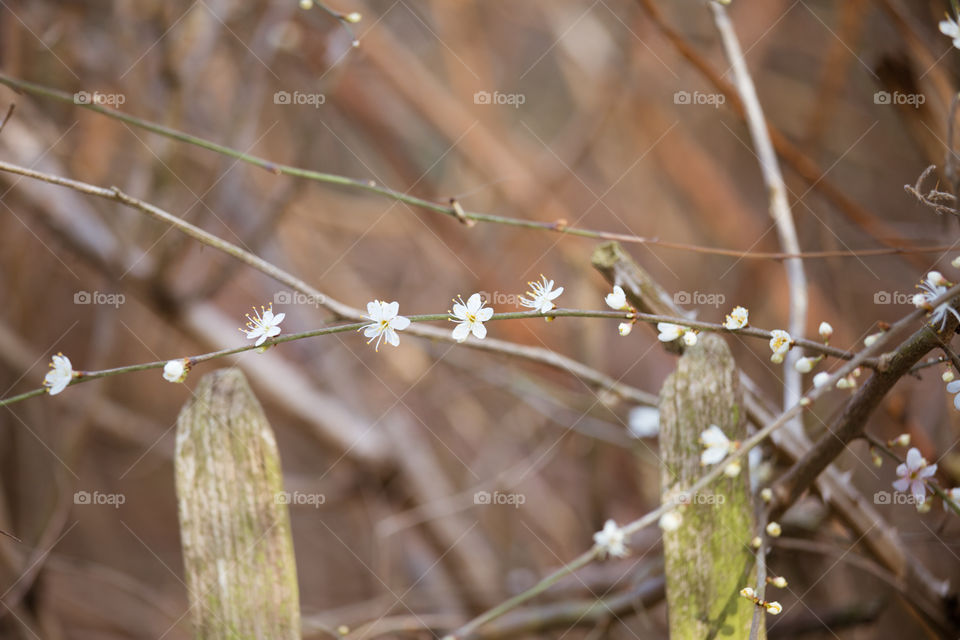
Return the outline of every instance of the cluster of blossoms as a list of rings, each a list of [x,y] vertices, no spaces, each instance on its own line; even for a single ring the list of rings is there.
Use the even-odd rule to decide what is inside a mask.
[[[928,310],[931,324],[938,327],[938,331],[942,332],[945,327],[949,313],[960,323],[960,313],[947,301],[941,303],[933,308],[932,302],[947,292],[953,284],[949,281],[938,271],[930,271],[927,276],[918,286],[921,291],[913,296],[912,302],[916,307]]]

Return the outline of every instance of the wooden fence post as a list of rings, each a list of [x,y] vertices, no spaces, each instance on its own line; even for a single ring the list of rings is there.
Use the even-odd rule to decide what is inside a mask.
[[[682,521],[678,530],[663,533],[670,637],[676,640],[715,638],[747,639],[755,605],[738,594],[741,588],[754,585],[755,566],[749,543],[754,534],[747,464],[735,479],[723,476],[708,488],[694,496],[681,510]],[[665,382],[660,395],[660,415],[661,485],[664,496],[689,487],[704,474],[699,457],[704,449],[699,435],[711,425],[717,425],[731,441],[745,439],[745,421],[738,375],[729,347],[721,337],[702,333],[696,346],[688,347],[679,359],[677,369]]]
[[[239,369],[225,369],[206,375],[199,383],[194,398],[185,405],[178,418],[175,460],[176,485],[186,578],[196,638],[205,640],[292,639],[301,638],[297,578],[287,505],[289,498],[283,491],[281,466],[273,433],[260,405]]]

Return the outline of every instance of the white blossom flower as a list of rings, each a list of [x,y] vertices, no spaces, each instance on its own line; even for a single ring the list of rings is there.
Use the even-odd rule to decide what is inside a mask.
[[[670,510],[662,515],[658,522],[659,527],[666,532],[676,531],[680,526],[682,522],[682,516],[675,510]]]
[[[910,445],[911,439],[911,435],[907,433],[903,433],[892,439],[887,442],[888,447],[892,447],[897,446],[906,447]]]
[[[671,342],[682,337],[684,343],[688,346],[692,346],[696,344],[697,340],[697,332],[684,326],[668,323],[661,322],[656,325],[659,332],[658,339],[663,342]]]
[[[952,39],[954,47],[960,49],[960,25],[953,17],[952,19],[948,14],[946,19],[939,22],[939,31]]]
[[[520,304],[525,307],[537,310],[542,314],[546,314],[555,307],[553,300],[560,296],[564,289],[562,286],[553,291],[554,281],[549,280],[541,274],[542,282],[528,282],[531,289],[527,294],[530,299],[521,296],[519,299]]]
[[[769,345],[773,353],[772,361],[779,363],[783,361],[783,357],[791,347],[791,336],[787,331],[776,329],[771,332],[771,337]]]
[[[939,304],[936,308],[932,308],[932,302],[946,292],[950,284],[939,272],[932,271],[927,274],[927,278],[918,285],[922,292],[915,295],[913,301],[918,308],[932,309],[930,316],[930,323],[935,326],[939,324],[938,331],[943,331],[948,318],[947,313],[951,314],[960,322],[960,314],[951,305],[949,300]]]
[[[748,325],[748,309],[741,306],[736,306],[730,314],[726,316],[723,326],[729,330],[735,330],[743,328]]]
[[[710,425],[706,430],[701,433],[700,441],[705,448],[700,457],[701,465],[711,465],[719,463],[726,457],[733,447],[732,443],[718,426],[714,425]]]
[[[256,340],[255,346],[259,347],[268,339],[280,334],[281,330],[279,326],[285,317],[285,313],[274,314],[272,310],[272,303],[270,303],[267,308],[261,307],[259,313],[254,306],[254,318],[246,313],[247,323],[247,329],[239,329],[245,333],[247,338],[252,340]]]
[[[925,479],[935,475],[937,468],[937,464],[929,465],[918,449],[914,447],[908,451],[905,463],[898,466],[896,472],[899,477],[893,484],[895,489],[902,492],[910,492],[917,504],[921,504],[925,501],[926,493]]]
[[[829,323],[824,321],[820,323],[818,331],[820,336],[824,341],[828,341],[832,336],[834,331],[832,327]]]
[[[663,322],[657,323],[657,328],[659,332],[658,339],[663,342],[671,342],[682,336],[686,329],[682,326]]]
[[[399,338],[397,331],[405,329],[410,325],[410,319],[398,315],[399,303],[395,301],[388,303],[377,300],[367,303],[367,313],[366,318],[371,319],[371,323],[362,327],[365,337],[369,338],[368,344],[376,339],[375,351],[379,350],[379,345],[382,339],[395,347],[399,345]]]
[[[946,386],[947,391],[952,394],[956,394],[954,398],[954,404],[956,409],[960,411],[960,380],[949,382]]]
[[[960,488],[952,488],[945,492],[948,498],[956,505],[960,505]],[[951,508],[947,501],[943,501],[943,506],[944,510],[949,510]]]
[[[484,302],[479,293],[473,293],[464,305],[462,297],[453,305],[452,316],[451,320],[458,323],[452,333],[453,338],[459,342],[464,342],[471,332],[478,340],[486,337],[487,331],[483,323],[489,320],[493,316],[494,310],[484,306]]]
[[[627,336],[632,332],[633,322],[623,322],[618,325],[618,331],[621,336]]]
[[[741,472],[742,468],[740,460],[735,460],[724,467],[724,475],[730,478],[734,478],[738,477]]]
[[[190,364],[189,359],[177,359],[168,361],[163,368],[163,378],[172,383],[181,383],[185,380],[190,369]]]
[[[601,558],[607,555],[615,557],[625,557],[629,552],[626,546],[626,535],[623,529],[619,527],[614,520],[608,519],[601,531],[595,533],[593,537],[595,543],[599,550]]]
[[[820,388],[824,386],[828,381],[830,377],[830,374],[826,372],[820,372],[813,377],[813,383],[815,388]]]
[[[613,287],[613,292],[605,296],[605,303],[614,310],[628,310],[631,308],[626,298],[624,290],[618,285]]]
[[[780,536],[782,533],[782,528],[780,524],[774,521],[768,523],[766,527],[766,531],[770,536],[775,538]]]
[[[51,369],[45,376],[43,383],[50,395],[56,395],[63,391],[70,383],[75,375],[69,358],[61,353],[53,356],[50,365]]]
[[[628,429],[633,436],[639,438],[648,438],[657,436],[659,432],[659,409],[652,407],[644,407],[642,406],[631,409],[628,416]]]

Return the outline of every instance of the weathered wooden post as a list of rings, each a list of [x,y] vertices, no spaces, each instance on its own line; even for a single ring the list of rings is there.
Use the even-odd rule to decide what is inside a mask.
[[[681,527],[663,534],[667,584],[668,614],[671,638],[677,640],[713,638],[748,639],[754,608],[753,603],[740,596],[740,589],[754,584],[754,557],[748,545],[754,534],[747,465],[734,479],[724,476],[696,495],[681,510]],[[700,434],[711,425],[717,425],[731,441],[745,439],[745,422],[738,376],[728,345],[720,336],[702,333],[696,345],[688,348],[679,359],[677,369],[665,382],[660,395],[661,488],[665,496],[692,485],[707,471],[699,462],[704,448],[700,441]],[[766,637],[761,626],[761,638]]]
[[[301,638],[297,580],[286,495],[283,491],[281,467],[273,432],[258,402],[239,369],[226,369],[206,375],[199,383],[195,397],[184,406],[178,418],[175,460],[176,485],[186,578],[196,637],[203,640],[226,639],[297,639]]]

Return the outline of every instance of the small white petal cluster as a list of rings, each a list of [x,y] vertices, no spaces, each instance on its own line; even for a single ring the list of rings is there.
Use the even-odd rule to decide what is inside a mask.
[[[560,287],[555,290],[553,288],[554,284],[554,280],[549,280],[541,274],[542,282],[529,282],[530,290],[526,294],[530,298],[522,297],[519,298],[519,302],[522,306],[536,310],[545,315],[555,307],[553,301],[563,293],[564,288]]]
[[[185,380],[190,369],[190,363],[188,359],[175,359],[167,362],[164,367],[162,376],[166,380],[172,383],[181,383]]]
[[[769,345],[773,353],[771,357],[771,361],[778,364],[783,362],[784,356],[791,348],[792,338],[788,332],[780,329],[776,329],[771,332],[771,337]]]
[[[825,321],[820,323],[818,331],[822,339],[826,342],[832,337],[834,331],[831,325]]]
[[[677,531],[682,523],[682,516],[675,508],[663,514],[658,522],[658,526],[665,532]]]
[[[595,544],[599,551],[601,557],[609,556],[618,557],[624,557],[628,555],[629,551],[626,545],[626,535],[623,529],[619,527],[614,520],[608,519],[601,531],[595,533],[593,537]]]
[[[75,375],[69,358],[61,353],[53,356],[50,365],[51,369],[44,378],[43,385],[47,390],[50,395],[56,395],[63,391],[70,383]]]
[[[259,347],[268,339],[280,334],[281,330],[279,326],[285,317],[285,313],[273,315],[272,302],[267,308],[261,307],[259,312],[254,306],[254,316],[246,315],[247,321],[247,329],[239,329],[245,333],[248,339],[256,340],[255,346]]]
[[[473,293],[465,304],[460,297],[459,302],[455,301],[451,313],[453,321],[458,323],[452,334],[453,338],[458,342],[464,342],[471,333],[478,339],[486,338],[487,331],[483,323],[487,321],[493,316],[494,310],[486,306],[479,293]]]
[[[397,331],[405,329],[410,325],[410,320],[403,316],[398,315],[399,303],[395,301],[388,303],[377,300],[367,303],[367,317],[372,322],[362,327],[365,337],[369,338],[368,344],[376,339],[375,351],[378,351],[381,339],[395,347],[399,345],[399,338]]]
[[[917,448],[913,447],[908,451],[905,463],[898,466],[896,470],[899,479],[893,482],[893,487],[898,491],[910,493],[917,505],[922,505],[926,497],[926,487],[925,480],[933,476],[937,469],[937,464],[930,465]]]
[[[938,331],[943,331],[949,313],[960,322],[960,314],[951,305],[949,300],[941,303],[934,309],[931,303],[946,292],[951,284],[940,272],[932,271],[927,274],[927,278],[918,285],[922,292],[917,294],[913,297],[913,302],[916,307],[931,310],[930,317],[930,323],[934,326],[938,326]]]
[[[652,407],[644,407],[642,406],[631,409],[628,416],[628,428],[631,434],[637,438],[649,438],[656,437],[659,433],[659,409]]]
[[[749,320],[749,310],[741,306],[736,306],[730,314],[726,316],[723,326],[729,330],[736,330],[748,326]]]
[[[946,19],[939,22],[939,30],[945,35],[951,38],[954,47],[960,49],[960,23],[956,20],[948,15]]]
[[[701,433],[700,441],[705,448],[700,457],[701,465],[712,465],[721,462],[729,453],[732,447],[732,443],[718,426],[714,425],[710,425],[706,430]]]
[[[661,322],[656,325],[659,332],[658,340],[662,342],[673,342],[681,337],[685,345],[692,346],[696,344],[697,340],[697,333],[696,331],[683,326],[670,323]]]
[[[956,394],[954,397],[954,404],[956,409],[960,411],[960,380],[956,380],[948,383],[946,386],[947,391],[952,394]]]
[[[613,292],[605,296],[605,303],[614,310],[628,310],[631,308],[626,298],[624,290],[619,285],[613,286]]]

